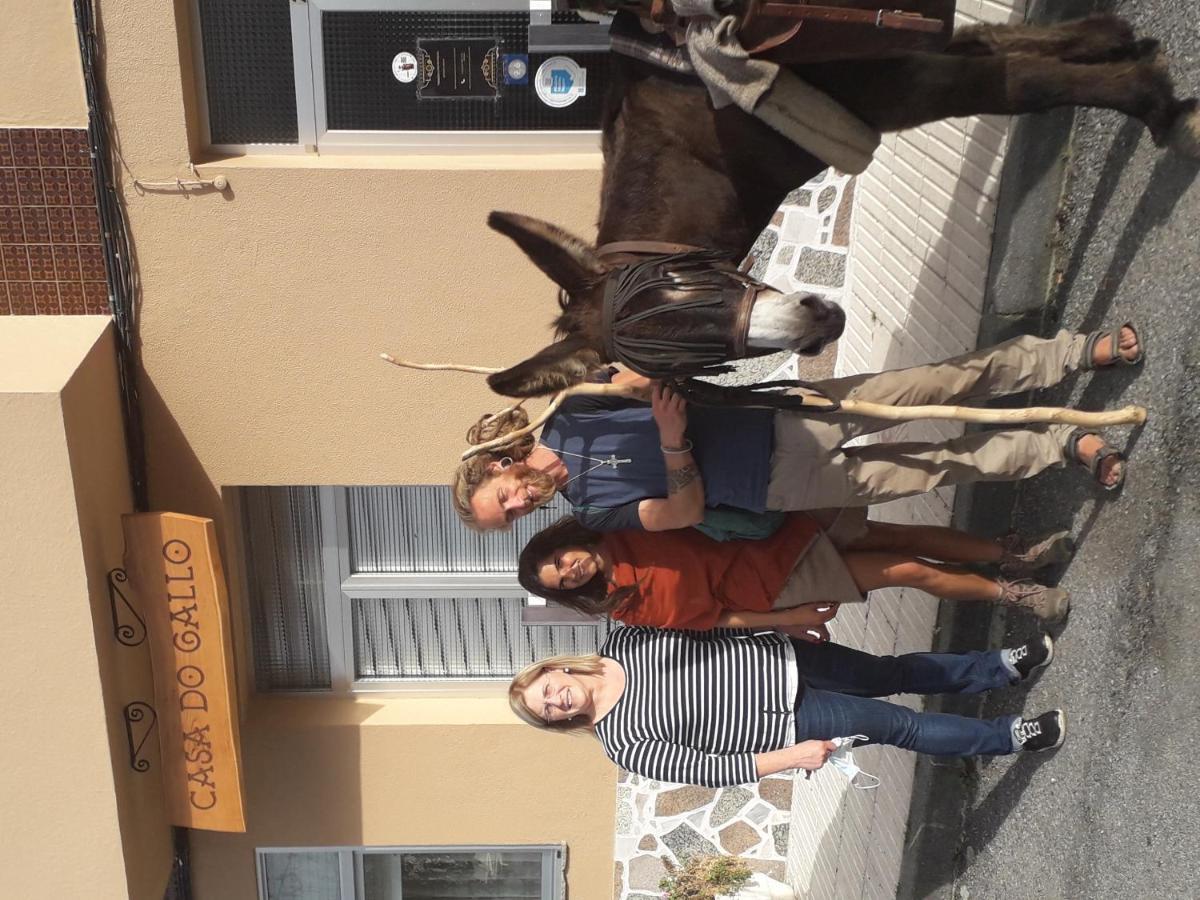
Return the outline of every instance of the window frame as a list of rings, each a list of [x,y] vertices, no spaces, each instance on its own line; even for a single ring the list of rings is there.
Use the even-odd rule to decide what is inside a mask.
[[[518,582],[515,571],[424,573],[355,573],[351,566],[348,489],[344,486],[318,486],[317,490],[323,525],[323,536],[322,559],[325,576],[325,602],[327,634],[330,648],[331,693],[446,692],[478,693],[481,688],[507,685],[507,678],[483,678],[463,679],[443,678],[373,679],[365,681],[356,678],[353,639],[353,600],[357,598],[376,599],[401,599],[407,597],[461,597],[472,593],[485,596],[527,598],[527,594]]]
[[[549,9],[551,0],[289,0],[298,137],[297,143],[265,143],[243,144],[214,143],[212,139],[199,0],[190,0],[192,19],[192,52],[204,146],[213,152],[230,155],[364,155],[402,151],[411,153],[466,154],[484,152],[595,153],[601,150],[601,130],[530,130],[516,131],[476,130],[402,131],[330,130],[327,125],[325,95],[321,14],[325,11],[350,12],[401,11],[530,12],[531,16]]]
[[[362,862],[365,855],[402,853],[419,854],[518,851],[536,851],[542,853],[542,900],[562,900],[566,897],[565,884],[566,844],[555,844],[503,845],[447,845],[421,846],[409,845],[308,847],[255,847],[255,860],[258,900],[272,900],[267,896],[265,860],[271,854],[300,853],[336,853],[338,857],[340,900],[366,900]]]
[[[394,573],[354,573],[350,558],[349,487],[334,485],[309,486],[317,492],[322,541],[319,558],[324,576],[322,596],[329,661],[329,687],[316,689],[277,689],[260,687],[253,673],[255,692],[275,696],[292,696],[344,698],[359,694],[501,696],[507,691],[508,676],[461,678],[437,676],[359,680],[355,676],[353,600],[368,599],[504,597],[524,599],[521,620],[524,626],[599,626],[605,617],[588,615],[530,596],[520,585],[514,570]],[[238,583],[247,604],[253,595],[245,535],[240,533],[236,542]],[[232,520],[243,523],[241,487],[230,490]],[[247,657],[247,671],[256,672],[253,658]],[[253,654],[253,638],[247,640],[248,653]]]

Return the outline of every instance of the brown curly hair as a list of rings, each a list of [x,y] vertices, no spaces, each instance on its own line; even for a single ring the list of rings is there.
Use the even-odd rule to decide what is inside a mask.
[[[465,525],[479,531],[471,505],[471,500],[477,490],[490,476],[487,470],[490,464],[507,458],[520,463],[531,453],[537,442],[533,434],[528,434],[501,448],[481,453],[461,462],[452,476],[450,485],[453,508]],[[473,446],[481,444],[525,427],[529,422],[529,415],[519,404],[496,414],[484,414],[467,430],[466,441]]]

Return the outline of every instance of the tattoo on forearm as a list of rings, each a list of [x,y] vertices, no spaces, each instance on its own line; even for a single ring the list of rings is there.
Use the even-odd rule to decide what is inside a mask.
[[[680,492],[698,478],[699,473],[695,464],[689,463],[677,469],[669,470],[667,474],[668,482],[668,495],[674,495]]]

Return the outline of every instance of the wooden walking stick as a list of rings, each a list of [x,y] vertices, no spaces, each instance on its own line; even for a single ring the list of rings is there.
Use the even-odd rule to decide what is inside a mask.
[[[1060,407],[1036,407],[1001,409],[938,405],[901,406],[850,399],[835,401],[817,394],[805,395],[805,404],[817,414],[835,409],[843,413],[900,422],[926,419],[951,420],[983,424],[1016,425],[1043,423],[1068,424],[1083,428],[1097,428],[1116,425],[1137,425],[1145,422],[1148,414],[1144,407],[1130,405],[1117,410],[1092,412]],[[567,397],[582,395],[622,396],[646,401],[650,398],[646,388],[627,384],[580,383],[555,394],[545,410],[525,427],[472,447],[462,454],[462,460],[513,443],[536,430],[558,409]],[[473,374],[491,374],[502,369],[449,363],[443,364],[419,363],[398,359],[382,353],[381,359],[399,367],[429,370],[461,371]],[[520,404],[496,414],[510,411]]]

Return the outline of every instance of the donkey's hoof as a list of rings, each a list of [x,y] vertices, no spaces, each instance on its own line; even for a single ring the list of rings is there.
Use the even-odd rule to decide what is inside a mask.
[[[1186,102],[1185,108],[1178,115],[1168,138],[1168,146],[1175,152],[1192,159],[1200,159],[1200,110],[1195,99]]]

